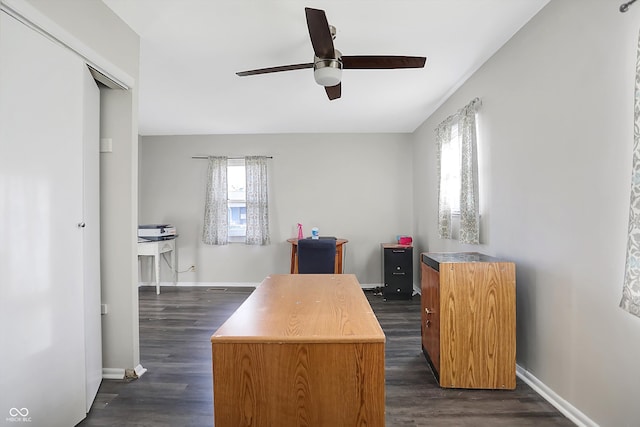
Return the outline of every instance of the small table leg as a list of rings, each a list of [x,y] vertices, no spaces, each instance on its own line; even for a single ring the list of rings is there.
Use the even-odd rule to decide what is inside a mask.
[[[160,275],[160,263],[159,261],[160,255],[158,254],[154,256],[155,272],[156,290],[156,294],[159,295],[160,293],[160,287],[159,283]]]
[[[173,268],[173,284],[177,286],[177,268],[176,257],[177,259],[176,253],[176,249],[174,248],[171,252],[171,264]]]

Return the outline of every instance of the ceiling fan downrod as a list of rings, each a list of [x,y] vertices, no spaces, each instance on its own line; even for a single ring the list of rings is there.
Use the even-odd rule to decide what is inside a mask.
[[[619,9],[621,13],[622,12],[623,13],[627,11],[630,5],[632,5],[637,0],[631,0],[627,2],[622,4]]]

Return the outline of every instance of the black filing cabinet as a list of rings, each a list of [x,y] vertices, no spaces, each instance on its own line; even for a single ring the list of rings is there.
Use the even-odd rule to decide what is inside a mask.
[[[383,297],[386,299],[411,299],[413,292],[413,246],[393,244],[382,244],[383,286]]]

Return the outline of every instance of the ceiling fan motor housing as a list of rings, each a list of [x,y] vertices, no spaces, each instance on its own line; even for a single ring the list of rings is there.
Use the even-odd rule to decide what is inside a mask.
[[[323,59],[314,56],[314,77],[316,82],[320,85],[327,87],[336,86],[341,82],[341,77],[343,64],[338,53],[337,58]]]

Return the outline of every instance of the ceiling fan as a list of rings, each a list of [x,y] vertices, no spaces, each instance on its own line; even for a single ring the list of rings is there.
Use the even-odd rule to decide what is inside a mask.
[[[306,18],[310,37],[314,52],[314,61],[310,63],[293,64],[245,71],[237,72],[237,76],[247,76],[309,68],[313,68],[315,81],[320,85],[324,86],[329,99],[333,100],[341,97],[341,75],[343,69],[386,69],[409,68],[424,68],[426,57],[404,56],[371,56],[367,55],[353,56],[342,55],[340,51],[334,48],[333,42],[336,32],[335,27],[329,25],[324,10],[305,8]]]

